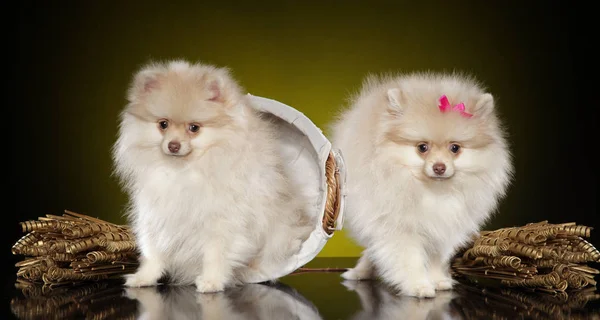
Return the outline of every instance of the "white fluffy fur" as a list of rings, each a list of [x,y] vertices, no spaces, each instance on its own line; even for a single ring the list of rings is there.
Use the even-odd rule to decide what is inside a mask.
[[[368,77],[359,93],[352,99],[350,108],[343,111],[332,127],[333,146],[342,150],[347,168],[347,202],[345,224],[351,235],[365,249],[357,265],[342,275],[345,279],[356,280],[380,277],[405,295],[420,297],[434,297],[436,290],[450,290],[453,283],[449,273],[449,261],[456,249],[463,245],[477,232],[495,210],[499,201],[504,195],[511,178],[512,166],[505,135],[495,110],[493,96],[486,92],[471,78],[456,74],[418,73],[398,76]],[[438,99],[445,94],[453,106],[463,101],[472,118],[463,117],[457,112],[441,112],[438,107]],[[447,171],[441,176],[436,176],[432,169],[434,163],[444,163]],[[452,153],[448,147],[452,142],[462,146],[458,154]],[[421,143],[426,143],[431,147],[424,155],[416,147]]]
[[[136,74],[129,90],[128,103],[121,115],[118,139],[113,150],[116,171],[130,197],[129,217],[141,254],[141,264],[137,272],[127,277],[126,285],[133,287],[156,285],[161,277],[167,275],[173,284],[195,284],[199,292],[214,292],[244,282],[247,275],[257,272],[265,272],[298,251],[314,224],[306,220],[306,201],[288,176],[277,147],[277,138],[271,122],[264,119],[249,106],[240,88],[225,69],[201,64],[190,64],[181,60],[147,65]],[[168,147],[170,141],[178,141],[181,147],[177,154],[172,154]],[[199,124],[200,130],[194,133],[189,130],[189,124]],[[160,130],[158,123],[163,120],[169,121],[166,130]]]

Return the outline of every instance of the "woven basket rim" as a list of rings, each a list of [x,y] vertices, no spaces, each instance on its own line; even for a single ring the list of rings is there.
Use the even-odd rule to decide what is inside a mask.
[[[336,224],[340,211],[341,196],[340,179],[340,171],[334,156],[333,152],[330,152],[326,161],[326,171],[325,169],[327,188],[327,196],[324,214],[322,224],[324,232],[329,235],[333,234],[336,228]]]

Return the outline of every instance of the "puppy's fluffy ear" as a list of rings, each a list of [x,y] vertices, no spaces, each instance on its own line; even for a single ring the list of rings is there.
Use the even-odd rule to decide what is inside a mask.
[[[205,77],[204,82],[209,93],[208,100],[211,101],[221,103],[227,106],[235,105],[240,99],[241,95],[241,90],[238,84],[232,77],[228,69],[224,68],[220,68],[212,70]]]
[[[160,84],[160,79],[162,75],[165,71],[163,67],[156,65],[149,65],[141,70],[135,74],[131,85],[129,89],[128,96],[129,101],[134,102],[141,100],[145,95],[158,88]]]
[[[398,114],[396,115],[402,114],[404,108],[405,102],[404,95],[403,91],[399,88],[392,88],[387,90],[387,93],[388,111],[393,114]]]
[[[480,95],[476,102],[472,112],[476,116],[481,117],[485,117],[492,113],[494,108],[494,99],[492,95],[488,93],[483,93],[485,94]]]

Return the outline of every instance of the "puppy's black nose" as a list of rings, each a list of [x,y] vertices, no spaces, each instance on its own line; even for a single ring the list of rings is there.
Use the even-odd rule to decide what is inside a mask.
[[[181,146],[180,143],[175,141],[172,141],[168,143],[168,148],[171,153],[177,153],[180,149]]]
[[[440,175],[444,174],[446,170],[446,168],[445,164],[441,163],[437,163],[433,165],[433,172],[434,170],[435,174]]]

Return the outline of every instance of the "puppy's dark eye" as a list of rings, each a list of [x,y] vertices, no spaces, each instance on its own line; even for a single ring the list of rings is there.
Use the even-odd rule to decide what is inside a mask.
[[[449,148],[451,152],[456,154],[457,153],[459,152],[461,148],[460,145],[456,144],[451,144]]]
[[[422,153],[426,153],[429,149],[428,145],[425,143],[420,143],[422,144],[418,144],[417,147],[418,151]]]
[[[165,130],[169,125],[168,121],[164,120],[162,120],[158,122],[159,126],[162,130]]]
[[[188,130],[193,133],[195,133],[199,131],[200,127],[200,125],[193,123],[189,125]]]

